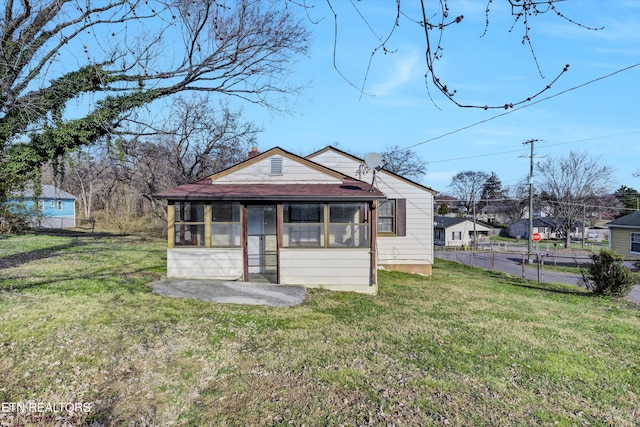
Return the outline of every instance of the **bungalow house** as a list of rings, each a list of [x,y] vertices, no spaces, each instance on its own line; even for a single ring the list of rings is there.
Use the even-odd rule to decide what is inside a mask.
[[[19,209],[33,216],[34,225],[45,228],[71,228],[76,226],[75,207],[76,197],[69,193],[52,185],[42,185],[41,191],[41,195],[36,195],[32,189],[28,189],[23,193],[17,195],[9,201],[13,209]]]
[[[478,236],[489,236],[490,228],[477,222],[474,227],[473,221],[467,218],[457,217],[436,216],[434,219],[434,245],[446,247],[464,247],[472,244],[474,240],[474,230]]]
[[[264,281],[281,284],[299,284],[311,287],[371,293],[377,292],[377,268],[384,266],[396,266],[403,270],[412,270],[412,265],[419,265],[423,272],[431,269],[432,250],[417,257],[413,254],[404,255],[399,249],[402,245],[388,244],[385,240],[397,238],[409,240],[406,200],[391,199],[379,186],[354,178],[356,167],[350,175],[323,163],[331,158],[345,157],[340,151],[321,151],[304,159],[277,147],[262,153],[252,152],[247,160],[200,181],[176,187],[154,196],[168,201],[168,232],[167,277],[212,278],[225,280]],[[415,242],[412,246],[427,247],[427,242]],[[433,192],[421,190],[432,198]]]
[[[632,213],[621,217],[609,222],[605,226],[609,228],[610,235],[609,240],[609,247],[620,255],[626,260],[640,260],[640,211],[636,211]]]

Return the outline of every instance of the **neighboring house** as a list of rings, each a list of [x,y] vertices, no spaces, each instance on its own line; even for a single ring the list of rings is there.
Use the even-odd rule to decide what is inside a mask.
[[[542,239],[559,239],[563,238],[562,225],[564,224],[564,220],[560,219],[546,218],[537,218],[533,217],[533,232],[540,234]],[[529,219],[521,219],[510,224],[507,231],[509,237],[525,239],[529,238]],[[574,226],[570,232],[571,237],[582,237],[582,221],[575,221]]]
[[[640,260],[640,210],[616,219],[604,225],[609,228],[610,235],[609,238],[609,247],[616,252],[628,260]]]
[[[431,275],[434,257],[433,252],[433,237],[434,199],[436,191],[399,175],[382,169],[376,173],[375,187],[385,195],[388,200],[381,202],[377,215],[378,219],[377,240],[377,267],[391,270]],[[327,147],[305,157],[311,160],[355,178],[371,183],[373,179],[373,171],[364,166],[363,160],[334,147]]]
[[[435,213],[440,214],[443,209],[443,205],[446,206],[445,212],[451,213],[455,210],[456,206],[459,202],[453,197],[442,194],[443,195],[439,195],[435,201]]]
[[[487,205],[482,208],[477,216],[477,220],[482,221],[488,223],[496,223],[505,224],[509,222],[509,217],[506,212],[507,207],[503,205]]]
[[[468,218],[456,217],[435,216],[434,221],[434,245],[446,247],[462,247],[471,245],[474,240],[474,222]],[[477,222],[475,223],[475,233],[479,236],[489,236],[490,228]]]
[[[71,228],[76,226],[75,207],[76,197],[71,194],[52,185],[42,185],[41,194],[37,197],[32,189],[27,190],[22,194],[14,198],[9,202],[16,206],[19,204],[24,211],[38,213],[34,217],[34,225],[45,228]],[[37,211],[35,208],[37,202]]]
[[[404,256],[402,244],[393,245],[392,240],[413,240],[407,234],[410,209],[405,207],[414,204],[387,197],[378,184],[373,189],[370,183],[352,178],[359,167],[352,168],[351,175],[322,164],[330,158],[345,157],[338,151],[318,152],[308,158],[303,158],[276,147],[263,153],[252,152],[247,160],[195,183],[179,186],[154,196],[168,201],[168,238],[167,277],[213,278],[225,280],[258,281],[370,293],[377,293],[377,269],[382,266],[393,265],[403,266],[420,265],[422,271],[430,270],[433,258],[432,249],[422,253],[419,260],[414,253]],[[433,209],[432,192],[426,191],[430,196],[428,206]],[[385,175],[390,181],[400,178]],[[415,243],[421,248],[429,243]]]

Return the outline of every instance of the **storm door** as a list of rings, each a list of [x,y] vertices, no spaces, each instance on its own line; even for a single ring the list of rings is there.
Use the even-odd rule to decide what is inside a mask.
[[[248,280],[254,282],[264,282],[277,283],[277,278],[278,266],[276,205],[247,205],[247,244]]]

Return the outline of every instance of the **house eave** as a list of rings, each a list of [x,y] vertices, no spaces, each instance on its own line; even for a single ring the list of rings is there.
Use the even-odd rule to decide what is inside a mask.
[[[614,225],[606,224],[605,225],[606,227],[611,228],[630,229],[640,229],[640,226],[630,225],[620,225],[612,224]]]
[[[325,202],[330,201],[349,202],[353,201],[360,202],[369,202],[375,200],[386,200],[385,196],[352,196],[348,197],[328,196],[288,196],[284,195],[280,196],[210,196],[194,195],[176,196],[168,197],[164,196],[152,195],[153,199],[162,199],[175,202],[180,201],[227,201],[256,202],[264,202],[268,201],[279,202]]]

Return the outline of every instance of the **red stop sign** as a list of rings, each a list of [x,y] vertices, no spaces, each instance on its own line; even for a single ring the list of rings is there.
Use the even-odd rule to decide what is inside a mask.
[[[532,241],[537,243],[538,242],[541,240],[541,235],[539,233],[535,232],[536,233],[533,233],[531,237]]]

